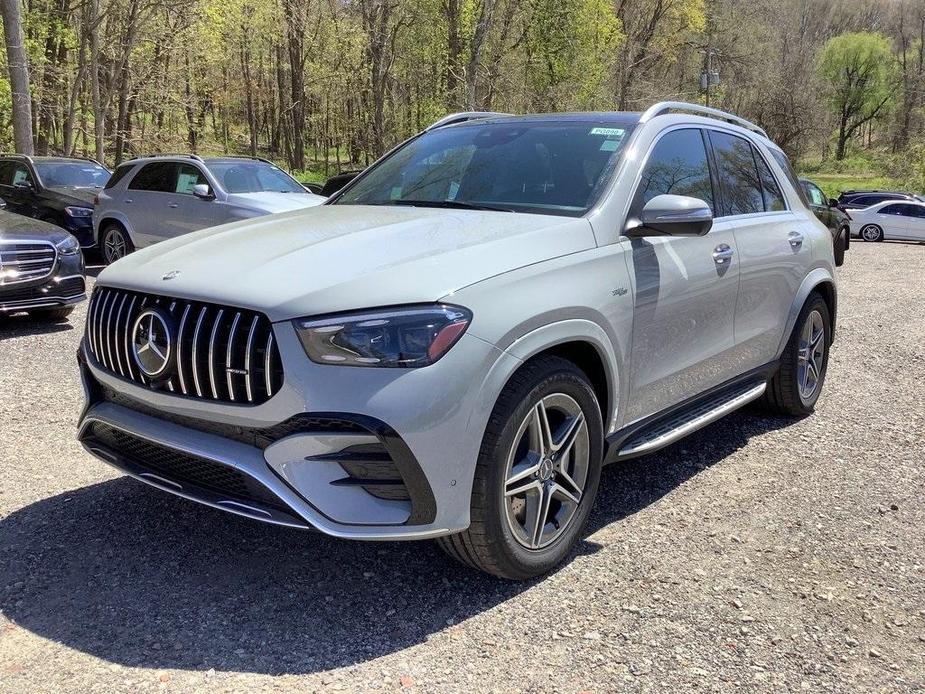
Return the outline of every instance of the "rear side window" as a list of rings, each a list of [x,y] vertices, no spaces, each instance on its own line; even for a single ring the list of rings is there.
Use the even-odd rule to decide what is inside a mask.
[[[765,211],[782,211],[787,209],[781,190],[770,168],[758,150],[753,147],[753,152],[757,166],[762,187]]]
[[[774,147],[768,147],[772,156],[784,172],[791,185],[805,205],[809,205],[810,201],[807,198],[808,191],[802,187],[790,162],[784,152]],[[823,193],[823,205],[825,205],[825,198]],[[814,187],[816,187],[812,184],[808,184]]]
[[[729,216],[764,212],[765,207],[762,187],[751,144],[743,138],[725,133],[710,130],[710,137],[716,161],[718,178],[723,192],[723,208],[720,216]]]
[[[136,190],[162,192],[168,192],[172,193],[176,191],[178,167],[174,162],[153,162],[143,166],[129,184],[129,189]]]
[[[669,132],[659,139],[652,151],[642,173],[631,212],[632,216],[638,216],[646,202],[661,194],[685,195],[703,200],[714,210],[714,196],[706,148],[701,129],[682,129]]]
[[[116,169],[107,182],[104,187],[104,189],[108,189],[112,188],[119,183],[120,180],[124,179],[127,174],[134,168],[134,164],[123,164]]]
[[[883,207],[879,210],[879,214],[892,215],[900,216],[905,214],[905,210],[903,209],[907,206],[900,204],[891,204]]]
[[[13,166],[12,162],[6,161],[0,163],[0,185],[11,185],[12,172]]]

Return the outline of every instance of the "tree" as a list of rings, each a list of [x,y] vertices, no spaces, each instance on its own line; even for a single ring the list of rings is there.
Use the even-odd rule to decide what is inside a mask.
[[[28,62],[25,49],[20,8],[20,0],[0,0],[0,11],[2,15],[12,99],[12,120],[16,152],[32,155],[34,151],[32,131],[32,116]]]
[[[823,47],[818,60],[818,71],[828,93],[828,99],[837,119],[836,161],[844,159],[848,142],[863,126],[884,113],[894,96],[895,69],[891,41],[879,33],[853,32],[839,35],[827,41]]]

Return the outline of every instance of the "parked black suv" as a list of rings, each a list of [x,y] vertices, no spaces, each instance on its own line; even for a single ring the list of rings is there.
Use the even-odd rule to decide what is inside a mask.
[[[827,226],[832,234],[835,260],[837,266],[841,266],[844,261],[844,255],[850,244],[850,215],[838,207],[838,201],[834,199],[827,199],[824,193],[819,186],[810,180],[803,178],[799,178],[800,185],[806,197],[809,207],[820,221]]]
[[[90,247],[94,245],[92,218],[95,194],[107,183],[111,172],[96,161],[87,159],[58,157],[31,157],[23,155],[1,155],[0,160],[0,196],[6,203],[7,210],[60,226],[75,236],[83,247]]]
[[[838,207],[842,210],[862,209],[878,203],[890,200],[896,200],[918,202],[925,202],[925,199],[908,192],[896,191],[872,190],[851,190],[842,192],[837,200]]]

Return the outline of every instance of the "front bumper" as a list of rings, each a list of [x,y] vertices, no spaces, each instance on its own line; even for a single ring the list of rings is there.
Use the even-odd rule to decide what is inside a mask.
[[[12,313],[40,309],[50,309],[61,308],[76,304],[86,299],[85,279],[82,274],[55,276],[48,279],[33,283],[14,284],[0,287],[0,313]]]
[[[286,372],[283,386],[269,401],[256,406],[224,403],[173,394],[133,383],[102,368],[84,345],[79,354],[87,402],[78,435],[87,451],[149,485],[227,511],[276,524],[315,529],[336,537],[371,540],[424,539],[459,531],[468,526],[472,479],[481,439],[494,399],[517,360],[476,337],[466,336],[438,363],[420,370],[372,369],[318,365],[307,359],[290,322],[273,326]]]

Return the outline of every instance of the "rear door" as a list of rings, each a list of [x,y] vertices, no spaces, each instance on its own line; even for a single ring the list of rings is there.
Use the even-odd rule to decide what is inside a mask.
[[[723,215],[733,228],[740,262],[739,294],[735,312],[735,360],[740,372],[766,365],[776,358],[784,326],[794,298],[811,262],[811,241],[804,225],[817,223],[788,209],[780,184],[761,152],[745,138],[727,131],[711,129],[710,135],[723,197]]]
[[[906,204],[907,211],[908,237],[910,240],[921,241],[925,241],[925,206],[918,204]]]
[[[906,213],[906,209],[908,205],[899,202],[885,205],[878,210],[872,217],[874,222],[882,229],[884,238],[893,239],[904,239],[908,237],[910,221]]]
[[[169,237],[167,215],[170,196],[174,194],[177,183],[179,163],[167,161],[157,161],[145,164],[136,172],[125,191],[113,193],[117,206],[125,213],[130,223],[135,245],[140,247],[155,243]]]
[[[710,389],[736,375],[739,367],[731,357],[734,346],[733,323],[738,285],[739,265],[734,234],[728,222],[718,219],[709,233],[702,237],[651,237],[630,239],[632,271],[634,279],[635,303],[631,363],[631,395],[626,407],[626,421],[630,422],[659,412]],[[666,193],[692,196],[704,200],[716,211],[716,194],[704,133],[700,128],[684,127],[666,131],[657,140],[644,165],[630,209],[630,217],[637,217],[645,203],[657,195]]]

